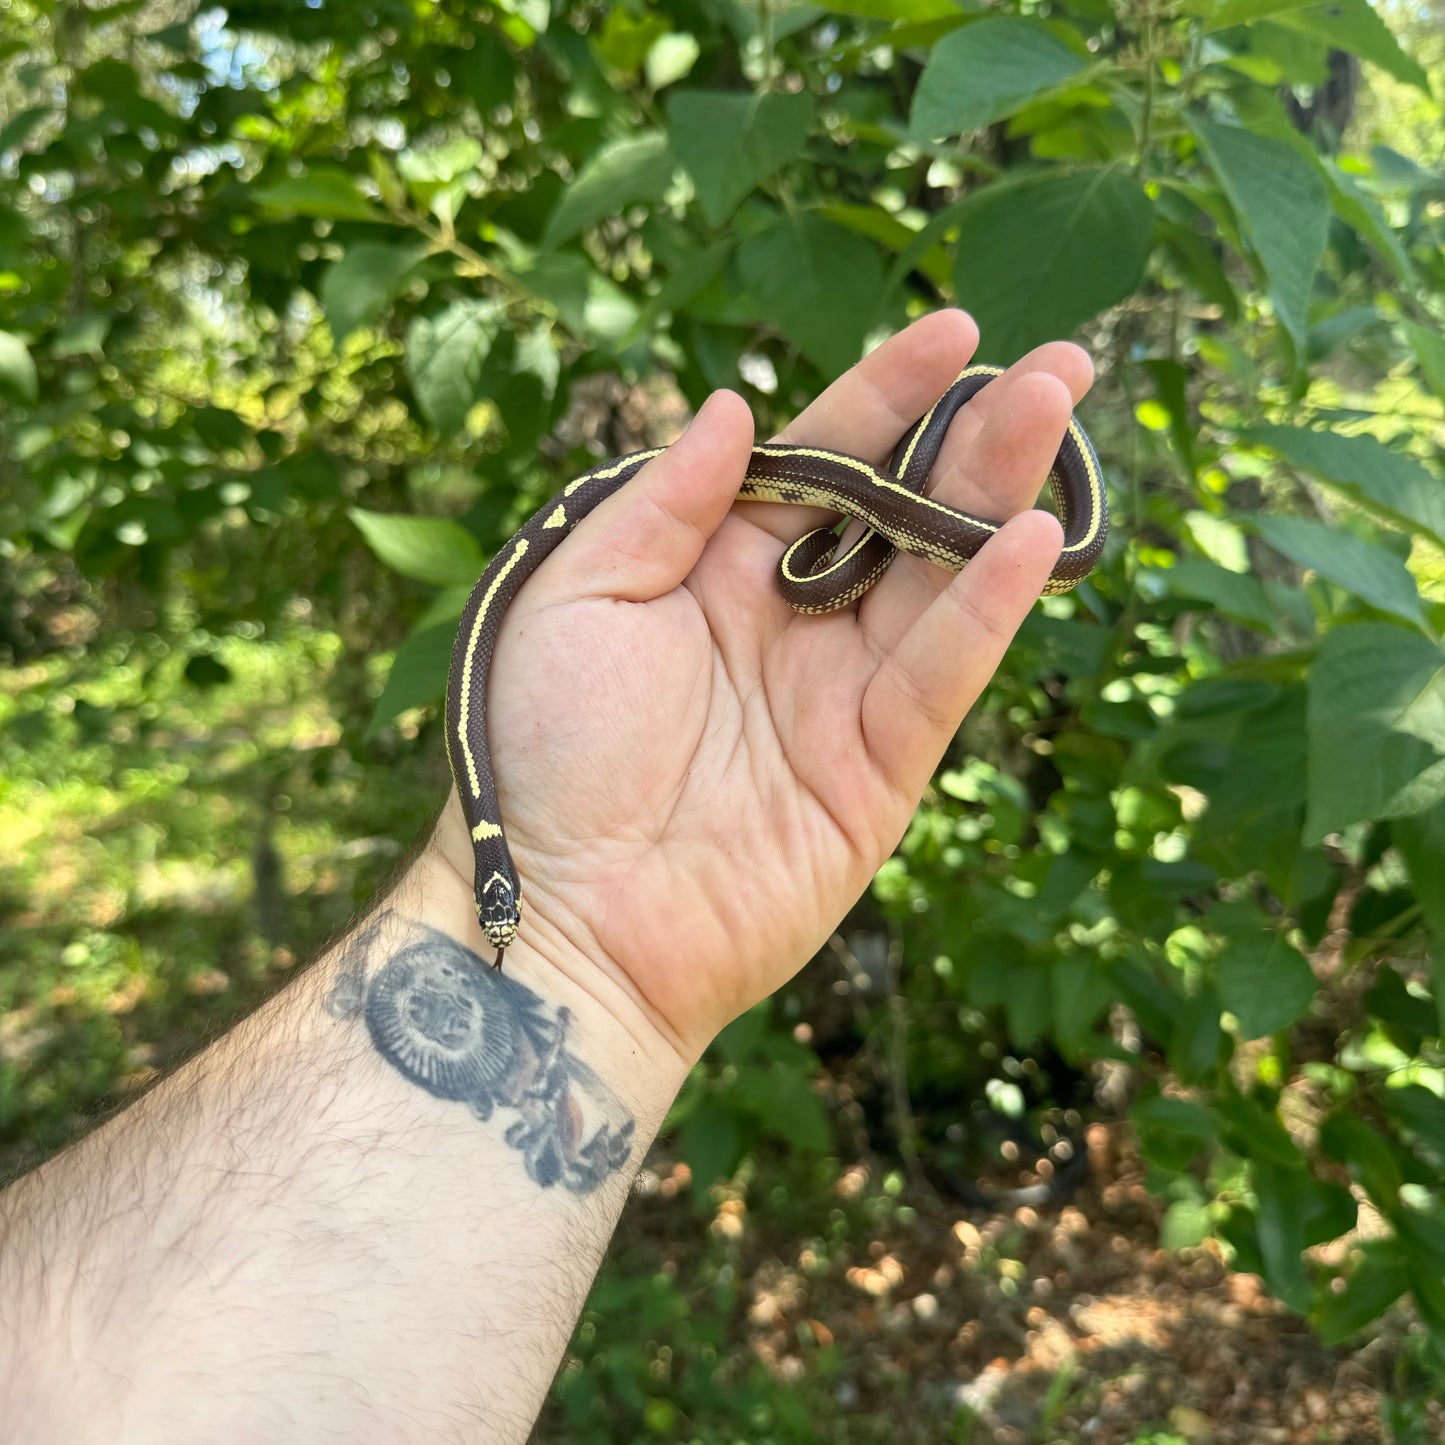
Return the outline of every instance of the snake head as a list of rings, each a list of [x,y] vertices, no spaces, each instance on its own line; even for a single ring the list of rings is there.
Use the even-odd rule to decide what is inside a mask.
[[[521,916],[520,898],[510,882],[499,872],[494,872],[484,885],[478,888],[476,896],[477,916],[490,944],[500,950],[509,947],[517,935]]]

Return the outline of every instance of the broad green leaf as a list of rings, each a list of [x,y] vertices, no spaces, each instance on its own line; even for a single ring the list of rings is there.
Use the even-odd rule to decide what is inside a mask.
[[[826,1110],[804,1071],[794,1067],[775,1064],[765,1070],[755,1066],[742,1069],[729,1093],[729,1100],[753,1115],[768,1132],[783,1139],[796,1148],[814,1152],[826,1151],[833,1137]]]
[[[1187,474],[1191,480],[1197,477],[1199,466],[1196,445],[1196,422],[1191,412],[1187,394],[1188,370],[1180,363],[1166,358],[1153,358],[1143,362],[1144,368],[1154,381],[1158,400],[1167,413],[1169,434]]]
[[[0,130],[0,155],[11,150],[17,150],[22,147],[36,128],[52,113],[50,107],[43,105],[35,105],[16,112]]]
[[[321,281],[320,298],[337,347],[355,330],[373,323],[405,287],[418,264],[427,253],[427,246],[419,243],[360,243],[349,247],[341,259],[328,268]]]
[[[1306,959],[1277,933],[1228,936],[1215,966],[1222,1007],[1237,1017],[1244,1039],[1264,1037],[1293,1023],[1306,1012],[1316,990],[1316,979]]]
[[[1316,166],[1287,142],[1239,127],[1218,124],[1192,118],[1192,127],[1261,264],[1280,321],[1293,339],[1297,356],[1304,353],[1307,330],[1307,312],[1314,279],[1325,244],[1329,211],[1327,190]]]
[[[1216,1119],[1206,1107],[1189,1099],[1161,1094],[1145,1100],[1135,1106],[1131,1114],[1131,1120],[1137,1128],[1165,1134],[1172,1134],[1191,1141],[1196,1148],[1217,1138]]]
[[[818,214],[826,219],[877,241],[894,253],[903,253],[917,238],[918,232],[878,205],[826,204],[818,208]],[[941,245],[934,245],[917,260],[917,268],[940,289],[946,287],[950,279],[951,267],[947,254]]]
[[[1319,1134],[1320,1148],[1327,1156],[1347,1166],[1351,1174],[1365,1189],[1379,1209],[1388,1210],[1395,1205],[1404,1177],[1396,1146],[1375,1126],[1351,1114],[1334,1113],[1324,1121]]]
[[[8,397],[12,400],[33,405],[38,400],[38,377],[34,362],[24,341],[10,332],[0,331],[0,394]]]
[[[285,179],[252,192],[253,200],[276,209],[319,218],[382,222],[387,219],[361,190],[356,177],[336,166],[313,166],[302,175]]]
[[[439,702],[445,693],[455,632],[454,625],[442,625],[413,632],[398,649],[367,729],[366,737],[370,739],[402,712]]]
[[[1415,270],[1402,242],[1377,201],[1350,176],[1336,167],[1325,167],[1324,174],[1333,210],[1345,223],[1353,228],[1391,267],[1399,279],[1407,283],[1415,283]]]
[[[606,8],[603,23],[590,31],[590,43],[594,52],[603,63],[627,78],[635,77],[652,45],[669,32],[670,23],[667,17],[654,11],[642,11],[635,16],[626,5]]]
[[[1264,444],[1295,465],[1310,472],[1359,501],[1371,511],[1413,531],[1423,531],[1445,545],[1445,481],[1436,478],[1419,461],[1368,436],[1347,436],[1325,430],[1273,425],[1261,425],[1240,430],[1241,437]]]
[[[1261,631],[1272,632],[1278,622],[1264,586],[1256,576],[1234,572],[1206,559],[1185,558],[1172,567],[1154,574],[1172,595],[1206,602],[1222,613]]]
[[[442,586],[471,586],[483,570],[484,561],[475,538],[455,520],[369,511],[354,507],[348,512],[372,550],[385,563],[400,574],[415,580]]]
[[[705,1189],[719,1179],[732,1174],[742,1156],[743,1148],[734,1112],[716,1097],[705,1097],[680,1128],[677,1141],[678,1151],[691,1172],[695,1188]]]
[[[983,128],[1015,113],[1034,100],[1081,73],[1090,63],[1057,38],[1051,29],[1041,21],[1009,16],[992,16],[967,25],[944,37],[933,49],[913,97],[909,126],[911,137],[923,144]]]
[[[1256,1228],[1265,1279],[1273,1294],[1292,1309],[1302,1312],[1308,1308],[1309,1288],[1303,1269],[1305,1207],[1310,1177],[1302,1161],[1291,1167],[1256,1161],[1253,1168],[1253,1183],[1257,1199]]]
[[[917,23],[933,20],[958,18],[962,11],[956,0],[832,0],[819,7],[825,11],[881,21],[899,21]]]
[[[630,205],[659,199],[669,184],[674,166],[666,136],[657,131],[609,143],[594,154],[565,192],[547,224],[543,244],[551,248],[562,244],[608,217],[617,215]]]
[[[1423,811],[1445,794],[1445,773],[1434,783],[1445,748],[1445,655],[1435,643],[1413,632],[1377,622],[1339,626],[1325,636],[1309,678],[1308,747],[1308,808],[1304,835],[1310,844],[1362,818],[1399,817]]]
[[[1343,1343],[1381,1314],[1404,1293],[1409,1281],[1406,1263],[1396,1242],[1390,1238],[1365,1242],[1359,1247],[1361,1256],[1350,1272],[1343,1292],[1327,1292],[1310,1312],[1310,1320],[1325,1345],[1333,1347]]]
[[[1222,0],[1191,0],[1186,8],[1192,12],[1207,17],[1206,33],[1277,16],[1282,13],[1318,4],[1320,0]]]
[[[111,317],[103,313],[91,311],[82,313],[59,330],[50,344],[50,355],[58,359],[76,356],[98,356],[102,354],[102,347],[111,325]]]
[[[1439,884],[1445,877],[1445,799],[1412,816],[1398,819],[1392,826],[1392,836],[1405,861],[1433,941],[1431,953],[1432,985],[1441,1036],[1445,1036],[1445,888]],[[1439,1105],[1441,1123],[1445,1126],[1445,1102]],[[1439,1136],[1445,1150],[1445,1127]],[[1402,1091],[1391,1091],[1392,1098]]]
[[[402,152],[396,159],[397,172],[409,183],[422,188],[449,183],[476,168],[482,160],[483,149],[479,141],[471,137],[459,137],[438,145],[419,150],[409,149]]]
[[[959,302],[972,313],[981,330],[981,357],[1009,363],[1040,342],[1065,335],[1133,292],[1142,279],[1149,250],[1153,212],[1148,198],[1133,179],[1118,169],[1098,169],[989,185],[959,207],[955,285]]]
[[[1433,329],[1406,320],[1401,323],[1402,329],[1414,351],[1428,387],[1440,396],[1445,396],[1445,336]]]
[[[419,316],[411,323],[406,342],[406,369],[424,415],[442,434],[459,431],[471,407],[479,400],[478,387],[481,371],[496,332],[500,314],[495,303],[482,300],[456,301],[437,316]]]
[[[803,150],[813,120],[814,101],[804,93],[773,92],[759,95],[748,92],[687,91],[673,92],[667,107],[669,136],[673,153],[692,178],[703,214],[711,225],[720,226],[751,191],[797,157]]]
[[[1226,1087],[1213,1101],[1217,1113],[1228,1127],[1226,1141],[1229,1147],[1257,1164],[1271,1164],[1290,1171],[1303,1168],[1304,1157],[1275,1112],[1266,1109],[1254,1100]]]
[[[1417,624],[1423,623],[1422,603],[1416,582],[1401,559],[1384,547],[1307,518],[1260,516],[1253,523],[1267,543],[1300,565],[1356,595],[1371,606]]]
[[[699,42],[693,35],[686,33],[672,33],[660,37],[650,48],[645,59],[644,70],[648,85],[656,92],[686,77],[691,71],[701,53]]]
[[[865,239],[808,213],[781,217],[770,229],[747,238],[739,250],[739,264],[744,280],[786,337],[827,374],[837,375],[856,362],[873,319],[873,308],[883,280],[883,266],[878,252]]]
[[[1402,49],[1395,35],[1369,0],[1329,0],[1329,3],[1292,9],[1278,18],[1281,24],[1323,41],[1331,47],[1343,50],[1382,69],[1397,80],[1430,94],[1430,82],[1425,69]]]
[[[1171,1203],[1160,1222],[1159,1247],[1168,1250],[1179,1250],[1196,1246],[1209,1236],[1212,1226],[1210,1210],[1202,1200],[1180,1199]]]

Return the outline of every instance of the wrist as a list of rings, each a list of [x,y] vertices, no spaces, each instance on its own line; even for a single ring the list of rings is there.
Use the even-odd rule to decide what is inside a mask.
[[[600,956],[581,920],[559,919],[557,909],[534,906],[527,908],[518,938],[507,950],[499,977],[537,997],[551,1016],[565,1010],[571,1050],[629,1105],[645,1138],[657,1127],[696,1060],[650,1010],[613,960]],[[428,843],[390,902],[394,912],[408,922],[436,929],[467,951],[477,966],[492,970],[496,955],[476,918],[473,889],[473,859],[454,794]]]

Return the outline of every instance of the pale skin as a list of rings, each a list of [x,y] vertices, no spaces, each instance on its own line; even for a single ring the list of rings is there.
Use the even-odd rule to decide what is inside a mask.
[[[1062,542],[1057,521],[1032,507],[1092,366],[1079,348],[1057,342],[1032,352],[961,411],[933,474],[932,494],[981,516],[1012,519],[958,578],[903,556],[857,608],[826,618],[796,617],[773,591],[781,545],[824,518],[803,509],[733,502],[754,432],[741,398],[716,393],[672,448],[593,514],[527,585],[507,616],[490,684],[491,740],[502,810],[526,894],[522,929],[499,983],[475,971],[490,955],[472,908],[472,853],[454,794],[427,844],[379,912],[275,1000],[102,1129],[0,1195],[0,1412],[16,1441],[526,1440],[644,1151],[692,1063],[727,1021],[778,987],[810,958],[895,846],[935,765],[1039,595]],[[880,462],[974,354],[976,329],[961,312],[919,321],[843,376],[781,435]],[[550,1020],[517,1057],[525,1088],[501,1069],[482,1109],[429,1080],[427,1060],[388,1050],[376,1000],[409,958],[446,971],[485,1003]],[[608,1122],[619,1161],[577,1166],[566,1089]],[[571,1184],[551,1188],[549,1142],[573,1162]]]

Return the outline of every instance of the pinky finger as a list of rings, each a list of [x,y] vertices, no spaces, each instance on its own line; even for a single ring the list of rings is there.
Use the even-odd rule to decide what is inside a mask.
[[[891,785],[907,797],[917,799],[967,712],[992,677],[1015,634],[1041,593],[1063,542],[1057,519],[1040,510],[1029,510],[1015,517],[992,538],[962,573],[929,604],[883,661],[865,690],[861,710],[862,734],[870,756]]]

